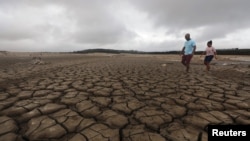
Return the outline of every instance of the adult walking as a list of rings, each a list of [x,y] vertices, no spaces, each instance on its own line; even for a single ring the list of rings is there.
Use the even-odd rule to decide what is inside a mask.
[[[194,54],[196,49],[196,45],[195,41],[190,38],[190,34],[188,32],[185,36],[186,42],[184,43],[184,47],[182,49],[182,61],[181,61],[184,66],[186,66],[186,72],[189,72],[190,64],[192,58]]]

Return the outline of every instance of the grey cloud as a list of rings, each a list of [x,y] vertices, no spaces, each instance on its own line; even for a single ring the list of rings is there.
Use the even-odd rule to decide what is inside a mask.
[[[149,18],[155,21],[155,26],[161,26],[169,28],[173,32],[177,32],[184,29],[197,28],[205,26],[219,28],[224,28],[219,25],[224,25],[225,31],[219,36],[221,37],[228,33],[232,32],[238,29],[248,27],[250,23],[249,12],[250,14],[250,7],[249,9],[250,1],[248,0],[242,0],[238,1],[234,0],[191,0],[185,1],[159,0],[155,1],[149,0],[139,0],[135,1],[130,1],[140,9],[147,13]],[[211,28],[208,29],[217,32]]]
[[[149,52],[153,51],[154,53],[154,51],[158,52],[163,51],[170,51],[181,50],[183,46],[183,42],[177,41],[166,41],[156,44],[152,43],[148,44],[144,44],[141,48],[141,50],[147,51]]]
[[[13,11],[19,11],[19,15],[24,17],[16,17],[16,20],[10,20],[6,21],[6,25],[11,28],[5,29],[5,32],[0,33],[0,37],[3,39],[12,40],[23,39],[42,40],[50,42],[50,40],[54,40],[61,41],[57,44],[62,44],[61,42],[65,41],[65,44],[69,42],[75,42],[75,44],[95,44],[99,45],[112,44],[133,38],[136,34],[132,31],[129,31],[123,24],[113,17],[113,12],[109,8],[110,5],[104,1],[98,0],[89,1],[87,0],[75,0],[71,1],[65,0],[54,0],[56,1],[42,0],[31,1],[25,0],[13,0],[7,1],[1,1],[0,12],[8,16],[12,14]],[[47,6],[52,6],[55,5],[64,8],[64,15],[57,15],[59,16],[63,16],[67,18],[68,22],[63,21],[60,23],[54,19],[48,18],[50,15],[44,17],[43,13],[38,13],[37,17],[40,17],[41,21],[40,22],[29,20],[27,16],[27,12],[23,13],[22,8],[38,10],[44,8]],[[22,21],[26,19],[26,23]],[[4,29],[3,25],[0,29]],[[56,21],[56,24],[52,23]],[[11,13],[8,13],[9,10]],[[64,38],[65,40],[61,39]]]
[[[74,40],[79,43],[92,44],[111,44],[116,43],[120,41],[133,38],[133,37],[137,35],[132,31],[130,31],[126,28],[124,24],[120,22],[114,17],[112,12],[115,12],[108,9],[109,5],[103,1],[98,1],[100,3],[95,3],[96,1],[87,3],[80,1],[82,2],[77,1],[77,6],[73,8],[72,6],[75,6],[75,4],[66,5],[66,7],[68,7],[69,12],[69,16],[75,17],[77,29],[72,37],[76,39]]]
[[[235,22],[239,24],[244,24],[245,22],[249,23],[250,19],[248,14],[250,11],[249,7],[250,1],[246,0],[237,1],[235,0],[208,0],[210,1],[204,0],[175,1],[169,0],[159,0],[155,1],[147,0],[138,0],[132,2],[139,8],[147,12],[150,17],[155,20],[158,25],[166,26],[181,27],[190,28],[203,25],[208,25],[221,23],[230,24]]]
[[[106,1],[102,0],[12,0],[0,0],[0,16],[1,20],[0,25],[0,50],[5,49],[9,49],[8,47],[19,50],[23,49],[27,50],[44,51],[71,51],[92,48],[102,47],[132,49],[150,51],[170,50],[179,49],[183,44],[184,39],[183,37],[185,32],[190,32],[192,37],[199,42],[204,42],[211,39],[225,39],[229,34],[242,29],[249,28],[250,22],[249,14],[250,12],[250,1],[246,0],[190,0],[186,1],[176,0],[177,1],[169,0],[131,0],[125,1],[110,0]],[[159,39],[152,37],[153,35],[160,33]],[[166,32],[166,41],[164,38],[164,32]],[[131,11],[135,11],[134,15]]]
[[[12,28],[7,28],[11,26],[10,25],[6,26],[5,26],[1,24],[0,25],[0,40],[11,40],[9,41],[23,40],[32,38],[37,35],[35,34],[37,33],[31,32],[27,32],[29,31],[25,28],[21,28],[14,26],[10,27]]]
[[[220,24],[222,25],[210,26],[209,26],[205,28],[201,31],[200,32],[201,36],[196,37],[197,42],[198,41],[202,41],[200,42],[204,41],[217,38],[217,39],[224,38],[226,37],[226,33],[227,33],[231,32],[227,30],[231,28],[230,27],[229,25],[224,25]]]
[[[102,25],[98,25],[100,26],[91,26],[85,29],[84,28],[75,33],[75,35],[73,36],[76,42],[82,43],[97,44],[111,44],[116,43],[123,40],[126,40],[126,38],[133,38],[136,34],[132,32],[128,31],[123,27],[113,27]]]
[[[115,11],[111,11],[109,8],[110,5],[107,2],[98,0],[96,1],[91,1],[93,2],[85,1],[73,1],[77,3],[70,3],[69,5],[65,5],[69,10],[70,12],[70,16],[76,17],[77,29],[73,37],[76,41],[80,43],[91,44],[113,44],[121,41],[124,40],[133,38],[133,37],[137,35],[132,31],[130,31],[126,28],[124,24],[118,21],[113,15]]]
[[[45,13],[42,13],[42,9],[43,9],[45,5],[40,5],[34,8],[31,1],[31,5],[28,3],[24,3],[29,1],[25,0],[21,1],[14,0],[9,1],[1,1],[0,4],[0,17],[2,21],[0,23],[0,36],[1,40],[35,40],[40,38],[41,39],[47,35],[52,33],[52,29],[56,29],[58,27],[53,26],[46,22],[50,19],[44,20],[43,20]]]

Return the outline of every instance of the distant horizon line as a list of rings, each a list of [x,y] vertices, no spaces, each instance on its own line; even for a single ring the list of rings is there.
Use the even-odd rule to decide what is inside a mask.
[[[17,52],[24,53],[74,53],[88,51],[113,51],[128,52],[132,52],[137,53],[135,52],[141,53],[139,52],[144,53],[160,53],[175,52],[179,52],[182,50],[174,50],[158,51],[147,51],[133,50],[129,49],[131,50],[115,49],[99,48],[95,48],[93,49],[88,49],[73,51],[12,51],[0,50],[0,53],[5,53],[10,52],[19,53]],[[242,50],[250,50],[250,48],[219,48],[221,49],[217,49],[215,50],[221,51],[225,51]],[[204,50],[196,50],[196,52],[199,52]]]

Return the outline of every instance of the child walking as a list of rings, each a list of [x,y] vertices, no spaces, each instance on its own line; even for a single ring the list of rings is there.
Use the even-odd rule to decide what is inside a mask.
[[[203,55],[206,55],[204,59],[204,65],[206,65],[206,68],[208,72],[210,69],[210,63],[215,56],[215,59],[217,59],[217,54],[215,49],[212,45],[212,40],[211,40],[207,42],[207,48],[206,49],[200,57]]]

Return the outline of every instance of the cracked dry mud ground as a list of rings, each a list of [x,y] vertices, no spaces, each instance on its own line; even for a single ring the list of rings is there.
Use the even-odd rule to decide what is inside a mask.
[[[250,124],[250,89],[249,74],[237,72],[231,69],[227,69],[221,70],[214,67],[212,72],[206,73],[202,64],[192,64],[191,73],[184,73],[184,68],[179,62],[173,61],[162,60],[152,57],[117,56],[113,57],[103,56],[85,57],[87,56],[81,55],[77,57],[51,59],[49,64],[41,65],[32,65],[26,60],[16,63],[7,63],[1,66],[0,75],[1,75],[0,86],[0,141],[33,141],[37,140],[52,141],[104,141],[106,140],[115,141],[188,141],[207,140],[207,124]],[[161,66],[165,63],[165,67]]]

